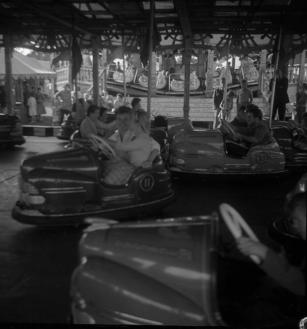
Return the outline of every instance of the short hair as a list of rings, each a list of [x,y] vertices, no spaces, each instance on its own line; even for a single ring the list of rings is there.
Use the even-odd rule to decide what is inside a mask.
[[[123,98],[123,94],[119,93],[115,96]]]
[[[132,108],[134,108],[137,104],[141,102],[141,99],[137,97],[136,97],[132,99],[131,104]]]
[[[88,116],[93,113],[97,110],[100,110],[98,106],[94,105],[90,105],[87,110],[87,116]]]
[[[126,106],[120,106],[116,111],[115,110],[116,116],[126,114],[132,115],[132,109],[130,107]]]
[[[157,127],[163,127],[167,128],[168,126],[168,122],[166,117],[161,115],[159,115],[154,118],[154,126]]]
[[[255,105],[253,104],[248,104],[247,107],[247,113],[251,113],[252,114],[254,118],[259,118],[261,121],[263,117],[262,111]]]

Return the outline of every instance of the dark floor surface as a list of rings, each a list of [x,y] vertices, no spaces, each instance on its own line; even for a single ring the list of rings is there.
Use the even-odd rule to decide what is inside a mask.
[[[43,229],[21,224],[12,219],[10,212],[18,196],[18,174],[20,162],[26,157],[34,154],[53,151],[63,148],[64,143],[53,138],[28,137],[26,144],[9,151],[1,151],[0,156],[0,322],[64,323],[68,321],[70,311],[69,294],[69,285],[71,274],[78,262],[78,242],[82,234],[82,230],[73,228]],[[261,240],[275,247],[267,232],[267,227],[270,222],[281,215],[285,194],[296,183],[296,177],[279,180],[239,183],[234,181],[230,182],[199,181],[199,179],[175,180],[173,185],[177,195],[175,202],[163,211],[162,216],[167,217],[206,214],[216,211],[220,202],[226,202],[234,206],[249,223]]]

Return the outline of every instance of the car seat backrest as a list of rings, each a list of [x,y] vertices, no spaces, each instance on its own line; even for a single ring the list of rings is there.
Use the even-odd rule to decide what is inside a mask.
[[[161,156],[159,155],[157,155],[155,159],[153,161],[153,166],[163,165],[163,161]]]
[[[160,145],[160,146],[164,145],[165,142],[168,138],[167,132],[160,129],[152,129],[151,132],[151,137],[155,139]]]
[[[273,125],[272,130],[274,136],[277,140],[282,139],[292,139],[292,135],[290,129],[284,126],[274,126]]]

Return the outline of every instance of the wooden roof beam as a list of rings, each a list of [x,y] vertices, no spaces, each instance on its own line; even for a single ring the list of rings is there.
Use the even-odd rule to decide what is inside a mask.
[[[36,12],[39,16],[44,17],[48,19],[52,20],[66,27],[68,27],[82,33],[83,34],[91,34],[91,32],[84,28],[78,25],[72,23],[72,21],[67,21],[60,18],[56,16],[51,13],[49,13],[42,9],[36,6],[26,2],[23,5],[27,7]]]

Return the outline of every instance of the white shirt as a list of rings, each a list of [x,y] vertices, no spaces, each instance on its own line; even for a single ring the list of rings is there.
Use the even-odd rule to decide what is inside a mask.
[[[35,97],[31,96],[28,99],[27,104],[29,108],[29,115],[32,116],[37,115],[37,102]]]
[[[132,164],[138,167],[142,165],[149,157],[152,151],[156,150],[160,151],[160,145],[152,138],[148,135],[144,133],[140,134],[136,137],[133,131],[127,131],[124,135],[122,140],[119,134],[118,131],[109,138],[117,143],[115,147],[116,151],[121,158],[125,158]]]

